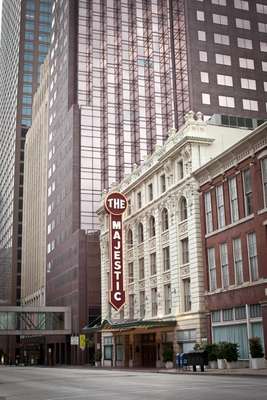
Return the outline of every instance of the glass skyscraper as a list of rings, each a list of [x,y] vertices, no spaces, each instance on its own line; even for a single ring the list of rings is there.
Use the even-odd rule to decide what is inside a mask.
[[[1,273],[0,294],[0,302],[8,304],[20,303],[21,267],[22,218],[23,198],[23,169],[25,136],[31,123],[32,101],[33,94],[38,86],[40,67],[48,51],[50,41],[51,19],[51,0],[3,0],[0,60],[0,129],[1,133],[0,138],[0,269]]]

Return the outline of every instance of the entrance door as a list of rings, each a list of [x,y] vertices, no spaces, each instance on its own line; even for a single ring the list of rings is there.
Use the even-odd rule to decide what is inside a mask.
[[[150,367],[155,368],[156,366],[156,344],[143,344],[142,347],[142,366],[145,367]]]

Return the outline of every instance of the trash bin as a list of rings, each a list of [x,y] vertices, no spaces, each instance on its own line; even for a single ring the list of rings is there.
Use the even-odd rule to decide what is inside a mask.
[[[193,367],[193,371],[196,372],[196,367],[199,366],[200,366],[201,371],[204,372],[204,366],[207,365],[208,365],[208,355],[206,351],[193,351],[188,353],[187,354],[187,363],[188,365]]]
[[[180,356],[180,364],[181,368],[187,367],[188,363],[187,357],[187,353],[181,353]]]
[[[181,367],[180,362],[180,353],[177,353],[176,356],[176,368],[180,368]]]

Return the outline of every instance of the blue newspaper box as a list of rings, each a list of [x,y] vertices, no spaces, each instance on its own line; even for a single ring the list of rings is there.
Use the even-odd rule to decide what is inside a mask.
[[[177,353],[176,356],[176,367],[179,368],[181,367],[180,362],[180,353]]]
[[[187,354],[185,353],[181,353],[180,356],[180,363],[181,367],[186,367],[188,363],[186,362],[188,361],[187,358]]]

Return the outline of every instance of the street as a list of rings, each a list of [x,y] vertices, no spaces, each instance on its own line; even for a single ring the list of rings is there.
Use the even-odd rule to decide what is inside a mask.
[[[0,371],[0,400],[86,400],[90,399],[125,400],[172,400],[176,399],[183,400],[228,400],[253,400],[266,399],[267,385],[267,379],[252,377],[232,377],[196,375],[182,375],[178,376],[173,374],[130,371],[75,368],[58,368],[2,367]]]

